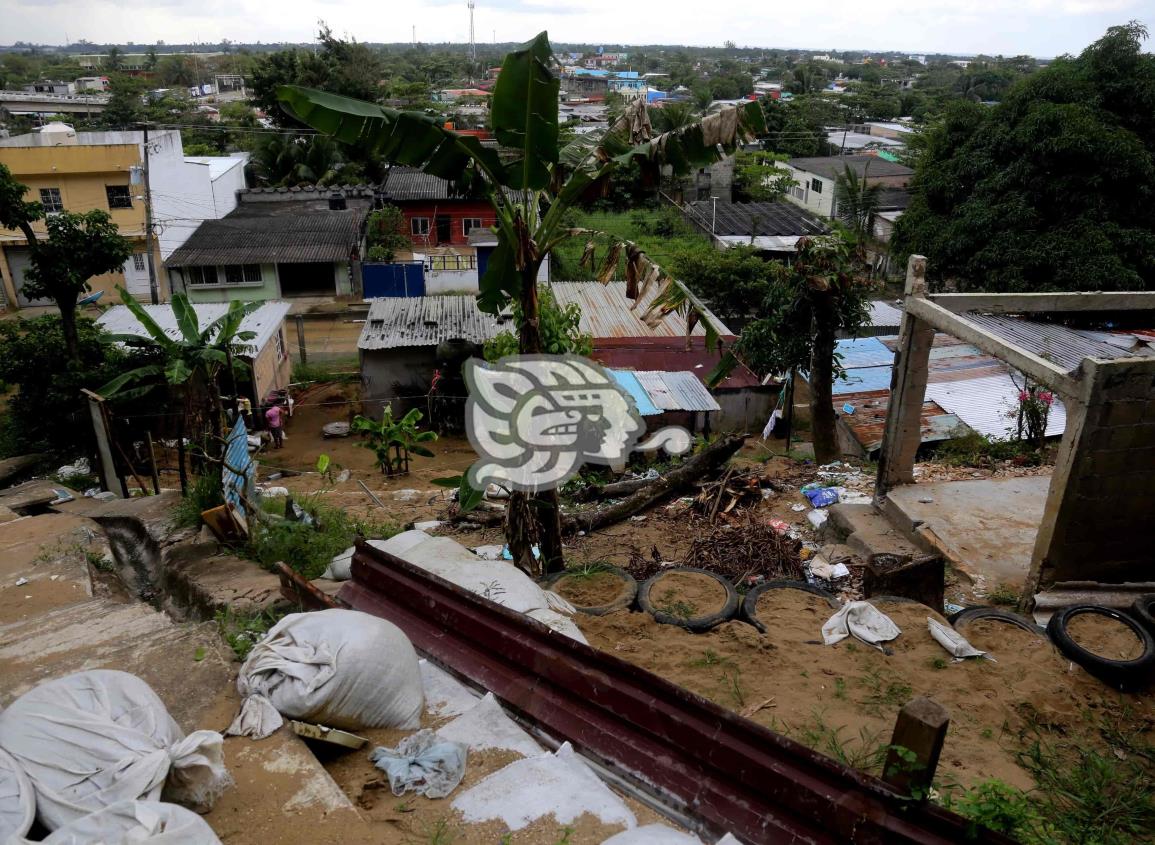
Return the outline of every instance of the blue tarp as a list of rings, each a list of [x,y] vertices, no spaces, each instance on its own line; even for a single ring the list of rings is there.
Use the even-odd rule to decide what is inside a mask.
[[[661,410],[655,406],[653,402],[632,371],[608,369],[609,373],[626,392],[632,397],[639,412],[643,416],[651,416],[661,414]]]
[[[840,357],[840,364],[846,371],[846,375],[834,382],[833,392],[834,396],[866,391],[889,390],[891,383],[891,372],[893,364],[894,353],[876,337],[845,339],[837,341],[836,352]]]
[[[222,482],[225,501],[244,513],[241,496],[248,496],[254,479],[255,469],[248,447],[248,435],[243,418],[239,416],[227,437]]]

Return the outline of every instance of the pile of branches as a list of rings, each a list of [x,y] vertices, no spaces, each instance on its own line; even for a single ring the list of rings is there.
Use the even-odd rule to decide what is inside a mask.
[[[736,585],[774,579],[804,579],[804,571],[800,552],[803,545],[799,539],[789,537],[752,515],[748,515],[744,520],[702,527],[696,534],[682,561],[683,565],[705,569],[726,577]]]
[[[709,522],[714,522],[719,516],[726,517],[759,505],[766,496],[763,491],[768,490],[778,493],[780,485],[757,470],[738,472],[735,467],[730,467],[718,480],[702,484],[692,506],[695,512],[706,517]]]

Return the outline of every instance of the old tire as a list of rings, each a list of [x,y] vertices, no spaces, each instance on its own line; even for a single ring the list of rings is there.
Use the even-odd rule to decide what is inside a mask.
[[[744,597],[742,605],[742,612],[745,619],[762,633],[766,633],[766,623],[757,618],[757,604],[761,595],[770,590],[779,589],[791,589],[803,591],[823,598],[834,611],[842,607],[835,597],[827,591],[809,584],[804,581],[780,579],[764,582],[751,589]]]
[[[1148,684],[1155,669],[1155,639],[1145,626],[1127,613],[1111,608],[1086,604],[1065,607],[1055,612],[1049,621],[1046,630],[1055,645],[1063,655],[1109,686],[1124,691],[1134,691],[1140,689]],[[1101,656],[1079,645],[1070,635],[1067,629],[1071,620],[1083,614],[1101,615],[1123,623],[1140,641],[1143,651],[1138,657],[1130,660],[1115,660]]]
[[[618,567],[611,566],[601,571],[614,574],[622,581],[621,589],[612,601],[601,605],[587,606],[579,605],[568,599],[578,611],[589,615],[600,616],[628,608],[633,604],[639,589],[636,579],[626,571]],[[553,590],[555,585],[565,577],[574,574],[568,571],[562,571],[548,576],[540,582],[542,589]]]
[[[1046,637],[1046,630],[1024,616],[988,606],[972,606],[952,614],[947,618],[953,627],[966,638],[965,628],[972,623],[984,620],[1008,624],[1039,636]]]
[[[658,623],[674,625],[693,632],[704,632],[732,618],[738,609],[739,597],[734,587],[729,581],[713,572],[693,567],[670,567],[657,573],[643,583],[638,591],[638,601],[642,609],[653,617]],[[714,580],[724,588],[726,597],[723,607],[718,612],[689,617],[683,617],[668,613],[655,607],[651,600],[651,591],[655,583],[667,575],[680,572],[703,575]]]
[[[1148,594],[1137,597],[1133,602],[1130,608],[1131,614],[1145,625],[1149,631],[1155,634],[1155,594]]]

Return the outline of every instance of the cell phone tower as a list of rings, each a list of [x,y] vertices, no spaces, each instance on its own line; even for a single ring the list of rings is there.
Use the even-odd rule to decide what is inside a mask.
[[[474,19],[475,0],[467,0],[467,4],[469,11],[470,18],[469,31],[470,55],[471,62],[476,64],[477,59],[475,38]]]

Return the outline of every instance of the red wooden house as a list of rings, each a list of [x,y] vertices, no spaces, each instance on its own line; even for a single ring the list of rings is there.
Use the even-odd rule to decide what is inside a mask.
[[[406,221],[406,230],[412,240],[414,252],[423,252],[436,247],[461,248],[450,251],[473,255],[474,250],[469,241],[471,231],[488,229],[495,224],[495,212],[488,200],[459,195],[451,182],[409,167],[393,167],[388,170],[382,190],[383,200],[400,208]]]

